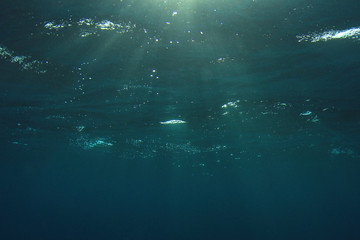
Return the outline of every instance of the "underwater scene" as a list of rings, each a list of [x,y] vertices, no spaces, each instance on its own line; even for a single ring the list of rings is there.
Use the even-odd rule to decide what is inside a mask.
[[[8,240],[41,239],[199,240],[342,239],[360,239],[360,2],[352,0],[108,0],[101,1],[60,0],[14,0],[0,2],[0,239]]]

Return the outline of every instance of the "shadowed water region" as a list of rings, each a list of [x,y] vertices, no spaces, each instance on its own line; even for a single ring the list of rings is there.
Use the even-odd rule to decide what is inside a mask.
[[[35,0],[26,2],[16,0],[1,3],[0,40],[0,239],[7,239],[330,239],[358,239],[360,218],[360,148],[360,123],[359,78],[360,30],[359,5],[358,1],[266,0],[197,0],[47,1]]]

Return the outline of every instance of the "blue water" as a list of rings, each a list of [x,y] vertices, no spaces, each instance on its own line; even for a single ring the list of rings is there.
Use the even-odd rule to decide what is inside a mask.
[[[0,239],[165,239],[360,239],[360,114],[359,85],[360,65],[360,5],[358,1],[266,0],[221,0],[65,1],[13,1],[0,3],[0,109]]]

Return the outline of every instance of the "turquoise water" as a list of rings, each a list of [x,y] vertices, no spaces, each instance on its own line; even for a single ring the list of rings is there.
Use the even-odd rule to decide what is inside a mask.
[[[0,68],[0,207],[0,239],[328,239],[359,239],[360,214],[360,148],[359,74],[360,32],[359,3],[355,1],[317,1],[245,0],[203,1],[199,0],[169,1],[34,1],[1,3]]]

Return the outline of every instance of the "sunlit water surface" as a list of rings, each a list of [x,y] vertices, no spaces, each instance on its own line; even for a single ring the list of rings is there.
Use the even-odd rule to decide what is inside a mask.
[[[126,1],[37,1],[1,3],[0,72],[0,128],[1,138],[0,199],[1,209],[0,232],[3,239],[358,239],[360,218],[359,137],[360,124],[359,77],[360,31],[359,4],[355,1],[294,1],[273,0],[215,1]]]

